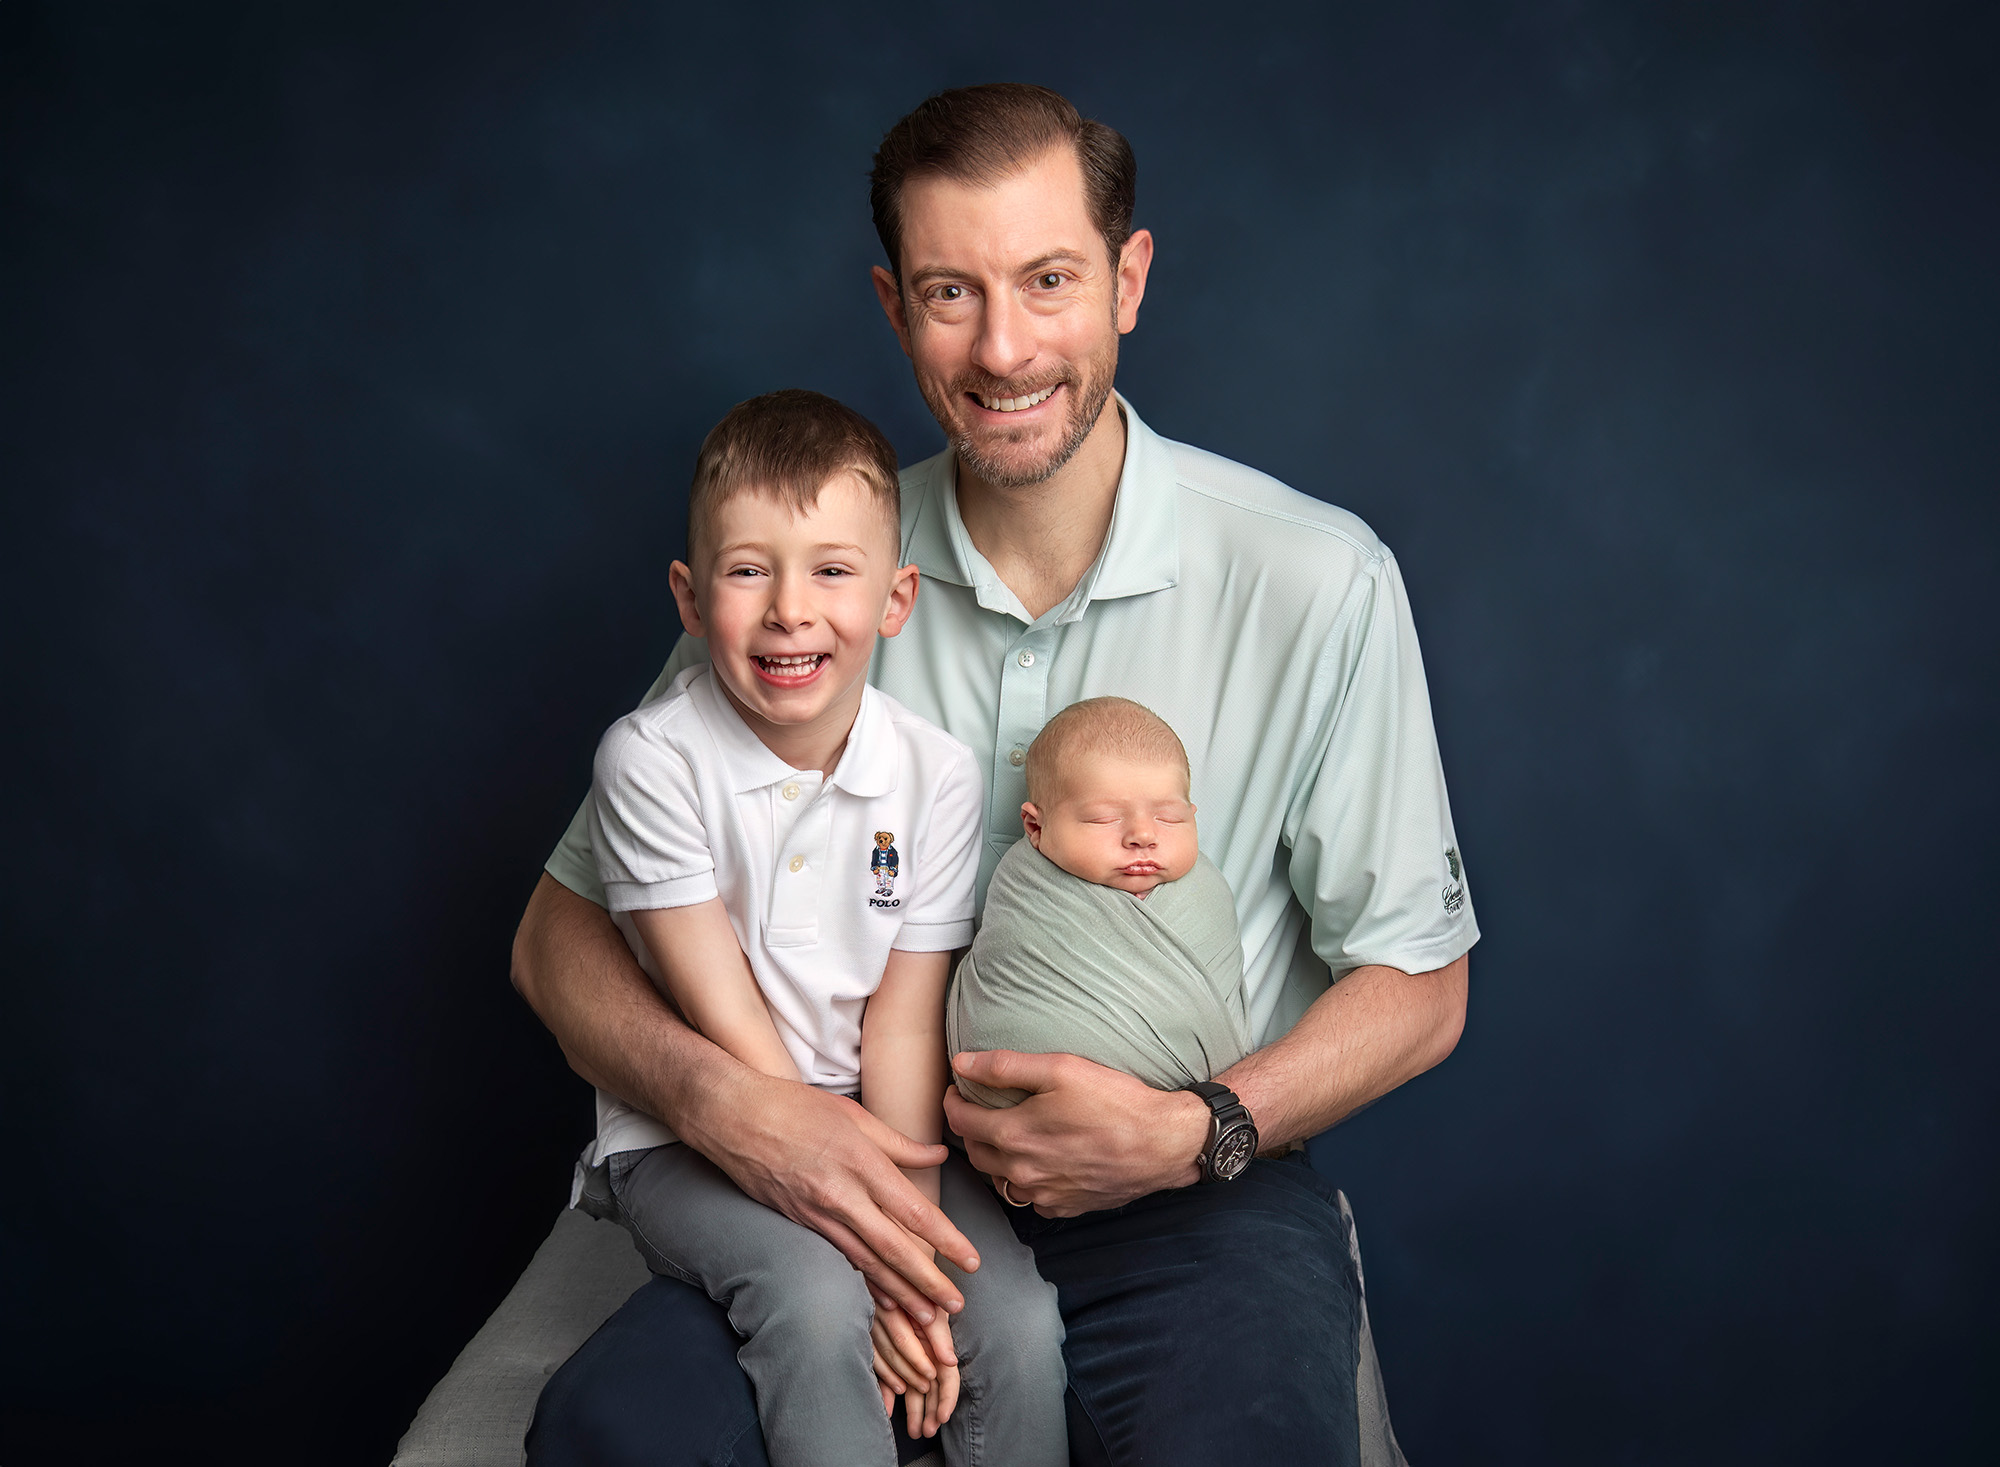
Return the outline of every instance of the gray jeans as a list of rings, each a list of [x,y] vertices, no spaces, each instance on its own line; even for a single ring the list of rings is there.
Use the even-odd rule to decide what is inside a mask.
[[[695,1284],[724,1307],[742,1343],[737,1359],[751,1382],[773,1467],[849,1467],[897,1462],[893,1435],[875,1383],[869,1334],[873,1306],[860,1275],[826,1239],[745,1196],[729,1178],[692,1148],[679,1144],[615,1155],[587,1181],[582,1206],[623,1224],[654,1271]],[[1039,1277],[1030,1251],[1015,1237],[992,1190],[956,1150],[941,1170],[942,1209],[975,1246],[982,1265],[969,1276],[941,1259],[938,1264],[965,1296],[966,1307],[951,1323],[962,1376],[958,1406],[939,1434],[951,1467],[1066,1467],[1068,1459],[1064,1404],[1063,1330],[1054,1287]]]

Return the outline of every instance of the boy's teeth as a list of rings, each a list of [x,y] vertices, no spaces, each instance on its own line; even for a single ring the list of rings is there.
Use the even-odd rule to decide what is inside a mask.
[[[1058,384],[1052,385],[1030,396],[1005,398],[980,396],[979,400],[988,411],[1007,412],[1019,411],[1034,406],[1047,399]]]
[[[827,654],[805,654],[796,656],[763,656],[756,659],[767,667],[776,668],[801,668],[817,665]]]

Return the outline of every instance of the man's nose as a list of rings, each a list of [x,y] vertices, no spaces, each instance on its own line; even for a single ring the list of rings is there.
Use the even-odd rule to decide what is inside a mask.
[[[981,329],[973,348],[972,358],[975,365],[992,377],[1003,379],[1014,376],[1032,364],[1038,352],[1027,311],[1014,292],[1001,292],[989,299],[982,316]]]

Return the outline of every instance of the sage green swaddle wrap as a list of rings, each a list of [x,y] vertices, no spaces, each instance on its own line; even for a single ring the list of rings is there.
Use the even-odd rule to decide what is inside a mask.
[[[992,878],[979,932],[955,974],[946,1012],[949,1051],[1004,1049],[1079,1055],[1166,1090],[1209,1079],[1248,1054],[1240,937],[1232,893],[1219,871],[1203,856],[1185,876],[1155,888],[1145,899],[1068,874],[1023,838],[1001,859]],[[957,1077],[964,1098],[989,1107],[1009,1107],[1027,1097],[1022,1090],[998,1090]]]

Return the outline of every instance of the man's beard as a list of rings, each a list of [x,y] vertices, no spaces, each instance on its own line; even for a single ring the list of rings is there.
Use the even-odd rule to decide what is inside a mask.
[[[1118,338],[1113,334],[1108,351],[1081,374],[1073,367],[1061,375],[1036,381],[1017,382],[994,378],[979,372],[967,373],[944,387],[919,378],[920,390],[963,468],[987,484],[1007,490],[1043,483],[1063,468],[1081,448],[1101,416],[1115,377]],[[1028,397],[1060,383],[1070,405],[1056,449],[1035,462],[1008,461],[982,449],[967,431],[958,414],[966,412],[965,393],[991,397]],[[1004,426],[997,430],[1003,444],[1008,442]]]

